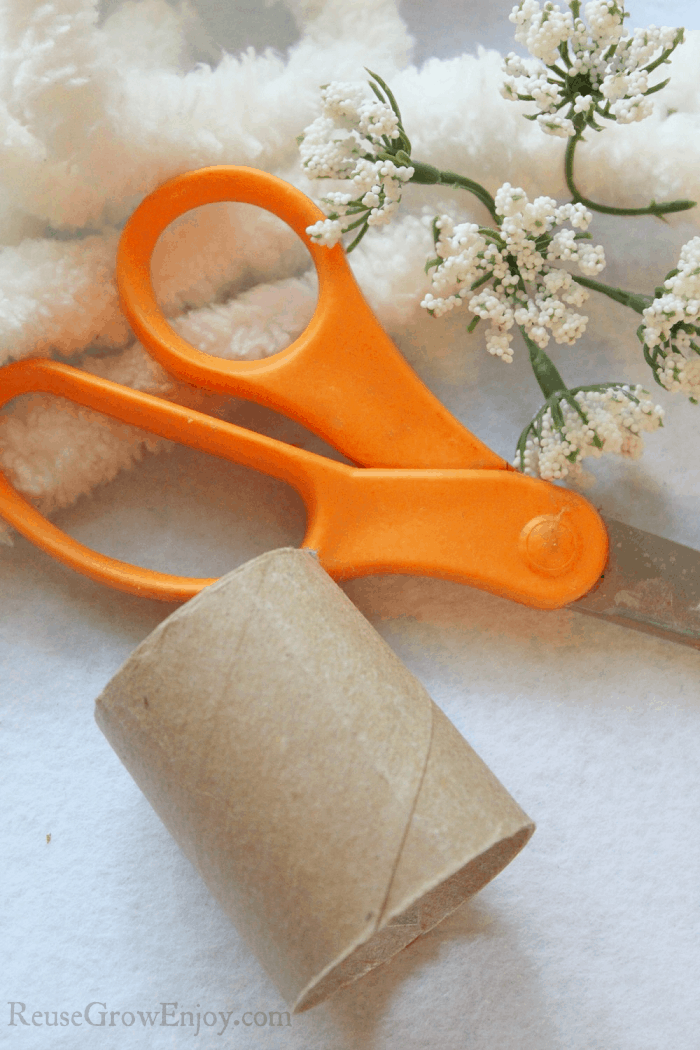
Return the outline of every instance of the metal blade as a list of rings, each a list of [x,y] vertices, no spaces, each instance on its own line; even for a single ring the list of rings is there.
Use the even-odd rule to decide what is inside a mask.
[[[614,520],[604,518],[610,541],[609,559],[603,574],[591,592],[567,606],[572,609],[625,626],[656,635],[700,650],[700,552]]]

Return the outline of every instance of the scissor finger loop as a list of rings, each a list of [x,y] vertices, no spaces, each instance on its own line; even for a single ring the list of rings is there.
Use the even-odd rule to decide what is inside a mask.
[[[290,184],[257,169],[229,166],[215,166],[179,175],[160,186],[139,205],[123,229],[117,256],[117,275],[122,308],[138,338],[163,367],[184,382],[258,401],[299,421],[358,464],[370,466],[417,467],[485,467],[508,470],[510,466],[457,421],[418,378],[378,322],[363,297],[341,247],[327,248],[310,241],[305,228],[324,216],[312,201]],[[289,347],[262,361],[234,361],[218,359],[193,347],[173,330],[158,305],[149,270],[157,239],[171,222],[193,208],[224,201],[257,205],[277,215],[298,234],[309,251],[319,276],[319,296],[316,310],[306,329]]]

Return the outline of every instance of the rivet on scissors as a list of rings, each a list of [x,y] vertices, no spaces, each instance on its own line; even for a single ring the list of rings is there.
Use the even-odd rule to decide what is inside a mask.
[[[537,516],[529,521],[522,530],[519,539],[519,548],[528,565],[535,571],[549,575],[561,575],[569,569],[577,557],[579,546],[577,535],[562,519],[562,514]]]

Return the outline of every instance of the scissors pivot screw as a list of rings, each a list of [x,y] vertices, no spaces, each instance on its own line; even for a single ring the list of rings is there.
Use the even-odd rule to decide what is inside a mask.
[[[564,574],[571,566],[577,557],[579,546],[576,533],[562,519],[562,514],[537,516],[529,521],[522,530],[519,540],[520,550],[530,568],[537,572],[555,576]]]

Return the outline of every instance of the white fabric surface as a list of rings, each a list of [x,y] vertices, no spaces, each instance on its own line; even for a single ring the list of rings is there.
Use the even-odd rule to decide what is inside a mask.
[[[284,1027],[246,1026],[242,1017],[286,1007],[137,789],[92,721],[93,699],[131,650],[169,612],[167,607],[109,591],[78,577],[20,541],[0,551],[0,653],[3,743],[3,1000],[26,1003],[25,1018],[35,1011],[82,1012],[91,1001],[119,1013],[113,1026],[10,1027],[10,1006],[2,1006],[0,1043],[9,1047],[181,1047],[193,1039],[193,1028],[142,1024],[138,1011],[232,1011],[228,1028],[201,1026],[198,1045],[300,1050],[508,1050],[696,1050],[700,1023],[698,770],[700,727],[698,653],[568,612],[540,613],[450,583],[396,578],[357,580],[346,589],[539,827],[523,854],[474,900],[384,968]],[[173,572],[215,575],[272,546],[301,541],[304,511],[294,494],[266,478],[178,449],[146,460],[54,518],[77,538],[119,557]],[[407,356],[445,403],[496,450],[510,457],[515,436],[537,398],[525,361],[516,359],[509,371],[463,339],[461,320],[435,322],[398,307],[382,316]],[[650,438],[640,463],[597,462],[592,500],[613,516],[699,548],[698,407],[667,397],[667,427]],[[508,3],[411,2],[401,6],[411,30],[420,33],[416,57],[455,55],[473,47],[474,35],[509,50]],[[594,228],[608,246],[620,229],[625,243],[604,277],[644,289],[696,228],[596,219]],[[286,47],[297,34],[292,14],[281,5],[201,3],[200,58],[215,40],[234,50],[251,42]],[[582,370],[650,381],[634,362],[627,314],[592,310]],[[633,24],[669,22],[700,29],[696,4],[630,2]],[[283,438],[319,448],[298,426],[250,406],[238,404],[233,417]],[[382,261],[377,241],[355,265],[370,294]],[[132,1028],[119,1023],[124,1010],[136,1014]],[[654,167],[651,150],[638,166]],[[623,180],[624,164],[609,179]]]

